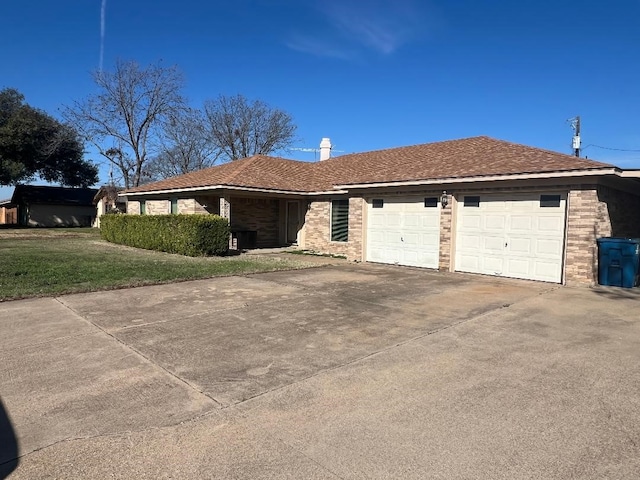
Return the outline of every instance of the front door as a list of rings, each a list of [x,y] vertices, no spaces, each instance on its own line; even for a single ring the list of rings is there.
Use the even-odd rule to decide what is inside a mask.
[[[299,202],[295,201],[288,201],[287,204],[287,227],[286,242],[290,244],[297,243],[297,239],[299,222]]]

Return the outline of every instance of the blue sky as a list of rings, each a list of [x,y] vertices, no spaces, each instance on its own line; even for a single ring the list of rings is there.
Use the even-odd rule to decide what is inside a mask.
[[[298,126],[299,147],[317,148],[322,136],[330,137],[335,149],[347,153],[481,135],[569,153],[572,131],[566,120],[580,114],[582,122],[583,155],[626,168],[640,168],[640,150],[640,139],[640,0],[595,1],[527,0],[516,2],[494,0],[237,0],[233,2],[192,0],[105,0],[104,34],[101,38],[101,0],[26,0],[3,4],[0,26],[4,40],[0,55],[0,87],[15,87],[25,94],[27,102],[58,117],[60,107],[95,92],[89,73],[99,67],[102,44],[104,69],[110,69],[116,59],[135,60],[143,64],[158,62],[179,66],[188,80],[185,92],[195,107],[206,99],[239,93],[288,111]],[[314,153],[292,152],[284,156],[312,161]],[[0,198],[10,196],[10,189],[0,188]]]

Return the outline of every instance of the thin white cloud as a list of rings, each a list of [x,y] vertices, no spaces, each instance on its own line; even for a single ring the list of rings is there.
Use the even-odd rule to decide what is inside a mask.
[[[316,32],[296,33],[286,45],[295,50],[316,55],[345,59],[352,59],[355,51],[371,51],[385,55],[392,54],[402,46],[425,34],[429,27],[424,18],[423,11],[411,0],[370,0],[366,2],[358,0],[321,0],[316,10],[322,21]]]
[[[286,46],[293,50],[303,53],[311,54],[317,56],[333,58],[344,60],[350,60],[356,57],[356,53],[352,50],[348,49],[336,44],[332,45],[328,40],[311,37],[306,37],[295,33],[287,43],[286,41]]]
[[[101,10],[100,37],[100,45],[99,68],[100,73],[103,69],[104,51],[106,30],[106,8],[107,0],[102,0]]]

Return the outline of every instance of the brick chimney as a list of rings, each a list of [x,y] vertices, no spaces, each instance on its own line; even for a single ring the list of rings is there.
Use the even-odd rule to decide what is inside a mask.
[[[324,137],[326,138],[322,138],[322,140],[320,144],[320,161],[326,160],[330,158],[332,145],[331,146],[330,138]]]

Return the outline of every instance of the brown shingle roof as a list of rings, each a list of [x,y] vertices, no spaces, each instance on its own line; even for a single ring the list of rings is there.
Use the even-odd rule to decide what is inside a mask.
[[[329,172],[334,170],[339,174],[334,176],[334,185],[340,185],[364,183],[429,180],[529,173],[540,173],[603,168],[609,168],[614,166],[606,164],[546,150],[535,148],[482,136],[478,137],[396,148],[341,156],[322,162],[320,168]]]
[[[221,185],[241,187],[303,192],[308,190],[307,173],[312,164],[298,161],[260,155],[231,162],[163,180],[127,190],[126,193],[132,193],[181,189],[185,188],[210,187]]]
[[[138,187],[127,191],[131,193],[222,185],[299,192],[327,191],[338,185],[429,180],[529,173],[545,173],[606,168],[613,168],[613,165],[593,161],[555,152],[494,139],[483,136],[339,156],[322,162],[310,163],[260,155],[232,162]]]

